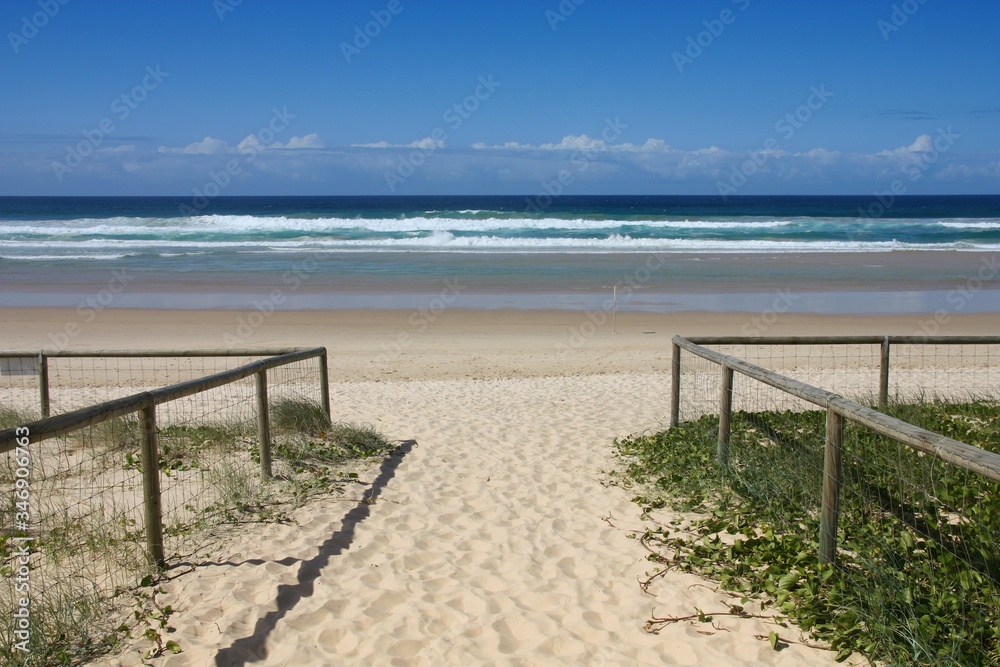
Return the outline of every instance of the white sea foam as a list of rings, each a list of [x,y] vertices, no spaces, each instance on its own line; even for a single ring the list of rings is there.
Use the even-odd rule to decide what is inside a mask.
[[[964,236],[957,230],[946,243],[911,227],[918,224],[928,231],[941,226],[971,230],[1000,228],[1000,219],[899,220],[868,222],[821,218],[707,220],[608,220],[544,218],[495,218],[475,219],[448,217],[380,218],[307,218],[243,215],[201,215],[182,218],[87,218],[25,222],[0,220],[0,248],[7,251],[6,259],[48,258],[53,257],[114,259],[122,256],[113,253],[172,255],[224,253],[280,253],[316,250],[322,251],[581,252],[839,252],[905,249],[938,250],[994,250],[999,245],[976,242],[974,232]],[[897,227],[902,241],[851,239],[846,230],[863,229],[884,239]]]
[[[164,254],[187,254],[195,251],[203,254],[214,250],[223,252],[268,253],[322,251],[427,251],[432,250],[464,252],[649,252],[853,252],[899,250],[964,250],[993,251],[1000,250],[1000,244],[977,244],[966,241],[951,243],[924,243],[918,244],[890,241],[731,240],[721,239],[665,239],[633,238],[626,235],[614,234],[600,238],[585,239],[564,237],[532,238],[521,237],[515,238],[485,235],[460,236],[444,231],[437,231],[428,235],[402,239],[344,239],[314,238],[274,241],[259,240],[193,241],[108,239],[92,239],[85,241],[22,241],[0,240],[0,249],[22,252],[41,249],[40,257],[64,250],[62,257],[81,257],[81,250],[108,255],[108,251]],[[28,259],[27,254],[6,256]]]
[[[0,260],[37,261],[89,260],[89,261],[114,260],[122,259],[131,256],[130,254],[93,254],[83,255],[79,254],[73,255],[69,254],[65,255],[10,255],[0,254]]]
[[[990,221],[967,222],[959,222],[941,221],[936,224],[947,228],[958,229],[995,229],[1000,230],[1000,221],[996,220],[988,220]]]
[[[159,219],[128,218],[33,222],[29,224],[6,222],[0,223],[0,235],[24,234],[54,236],[100,235],[105,236],[157,234],[167,236],[179,234],[249,234],[257,232],[280,232],[331,233],[340,230],[355,230],[384,233],[450,231],[483,232],[505,230],[590,230],[613,229],[623,226],[642,226],[652,228],[701,230],[706,229],[762,229],[782,227],[797,224],[790,220],[752,221],[715,221],[693,220],[689,221],[637,220],[632,221],[544,218],[492,218],[480,219],[423,217],[407,218],[334,218],[306,219],[302,218],[216,215],[167,220]]]

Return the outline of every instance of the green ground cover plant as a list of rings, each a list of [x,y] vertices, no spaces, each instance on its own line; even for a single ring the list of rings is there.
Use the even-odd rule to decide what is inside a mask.
[[[617,441],[620,479],[640,491],[635,500],[651,512],[655,507],[696,514],[656,524],[638,537],[650,548],[655,577],[671,569],[694,572],[712,579],[740,600],[726,613],[739,614],[749,599],[797,624],[809,638],[833,647],[841,661],[856,651],[883,665],[1000,665],[1000,493],[996,483],[917,452],[856,425],[845,425],[837,565],[819,563],[818,552],[825,411],[785,412],[734,413],[728,468],[716,463],[717,416],[707,416],[659,433],[634,435]],[[964,403],[929,402],[890,406],[889,413],[919,426],[1000,453],[1000,404],[984,400]],[[647,627],[653,631],[676,618],[652,619]],[[781,638],[772,632],[772,646]]]

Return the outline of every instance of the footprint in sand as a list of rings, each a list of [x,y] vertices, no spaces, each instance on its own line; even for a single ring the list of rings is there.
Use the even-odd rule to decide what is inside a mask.
[[[396,608],[408,600],[408,594],[404,591],[388,591],[383,593],[369,606],[362,612],[367,616],[376,620],[381,620],[392,616]]]

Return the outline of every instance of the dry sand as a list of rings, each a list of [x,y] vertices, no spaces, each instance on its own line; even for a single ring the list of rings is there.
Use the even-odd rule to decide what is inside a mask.
[[[259,348],[290,346],[326,346],[330,353],[330,380],[370,380],[560,376],[669,370],[670,338],[674,335],[740,335],[744,329],[766,335],[922,335],[921,324],[933,323],[933,316],[893,316],[780,314],[768,327],[753,322],[761,313],[617,313],[617,334],[605,314],[573,311],[449,309],[436,316],[428,311],[386,310],[280,311],[263,318],[263,326],[241,328],[241,324],[257,321],[253,312],[234,311],[121,309],[104,311],[88,323],[71,308],[0,308],[0,349],[9,350],[57,349],[66,340],[66,349],[225,349],[234,338],[240,346]],[[993,314],[948,314],[938,333],[945,335],[1000,334],[1000,316]]]
[[[611,443],[613,437],[663,426],[668,408],[670,336],[674,334],[736,334],[751,315],[619,315],[617,335],[607,323],[574,349],[571,336],[588,322],[583,313],[449,311],[419,332],[407,311],[276,313],[244,342],[247,346],[322,345],[329,347],[334,418],[374,423],[389,437],[405,442],[399,452],[343,498],[320,500],[298,511],[296,524],[249,527],[218,558],[166,583],[161,601],[178,609],[172,620],[183,653],[154,660],[159,665],[549,665],[621,665],[652,664],[787,665],[834,664],[833,653],[792,644],[777,653],[756,636],[775,630],[792,639],[797,632],[756,619],[719,618],[715,624],[677,623],[652,636],[641,628],[650,614],[674,615],[725,610],[725,597],[691,575],[660,578],[650,597],[636,584],[650,569],[644,549],[630,536],[644,526],[627,490],[602,484],[603,472],[613,465]],[[222,336],[237,327],[239,312],[108,311],[74,337],[74,348],[223,347]],[[919,318],[780,317],[768,333],[918,333]],[[72,311],[6,309],[0,313],[4,348],[31,350],[74,316]],[[994,333],[997,316],[953,317],[944,333]],[[139,664],[142,645],[100,664]],[[396,350],[402,332],[411,336]]]
[[[374,502],[320,502],[300,513],[298,526],[272,526],[237,545],[224,566],[204,568],[167,586],[168,600],[181,606],[177,637],[186,652],[162,664],[244,664],[259,656],[261,664],[491,665],[496,664],[832,664],[832,654],[793,646],[777,654],[755,636],[774,628],[761,621],[724,621],[720,632],[707,625],[679,624],[654,637],[641,629],[653,608],[659,614],[688,614],[694,609],[725,610],[724,597],[698,585],[695,577],[675,576],[655,587],[656,598],[641,593],[636,581],[649,570],[642,547],[627,536],[643,528],[628,492],[599,483],[610,463],[609,439],[634,429],[659,426],[663,407],[654,399],[668,388],[664,376],[634,374],[591,377],[338,383],[333,387],[341,415],[352,420],[379,416],[378,426],[390,435],[411,440],[369,487],[355,490],[355,499],[374,492]]]

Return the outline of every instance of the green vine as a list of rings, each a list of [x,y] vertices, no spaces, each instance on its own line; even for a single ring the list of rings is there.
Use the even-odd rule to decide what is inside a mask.
[[[657,573],[676,569],[705,575],[746,602],[752,599],[798,625],[805,633],[835,650],[839,661],[858,651],[872,660],[895,665],[1000,665],[1000,497],[995,483],[920,454],[859,427],[846,428],[841,494],[838,560],[836,566],[819,563],[818,546],[825,413],[820,412],[734,413],[729,468],[716,465],[717,417],[705,417],[657,434],[634,436],[617,441],[622,481],[644,490],[636,499],[648,512],[660,507],[700,513],[695,520],[656,524],[639,537],[648,548]],[[928,403],[915,406],[894,406],[893,412],[912,423],[994,450],[1000,450],[1000,407],[986,403],[961,404]]]

